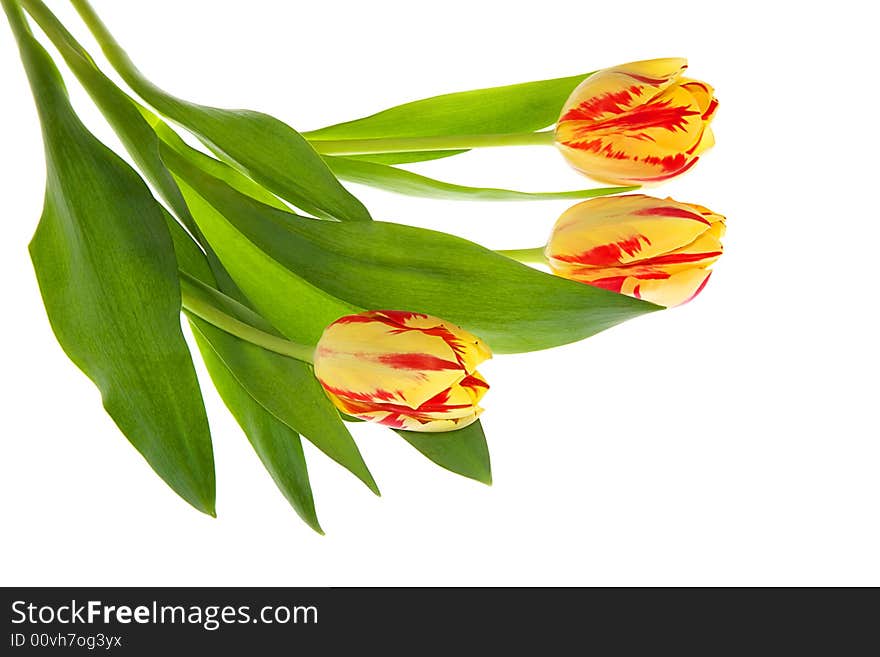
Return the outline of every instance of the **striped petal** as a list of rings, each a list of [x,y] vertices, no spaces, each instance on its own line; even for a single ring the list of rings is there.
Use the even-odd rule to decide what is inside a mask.
[[[723,253],[722,239],[726,226],[724,217],[702,206],[677,202],[669,198],[661,200],[643,195],[597,198],[575,205],[560,217],[548,243],[545,254],[554,273],[566,278],[667,306],[679,305],[690,300],[702,289],[710,274],[708,269]]]
[[[477,405],[489,386],[475,368],[492,354],[482,341],[458,327],[440,319],[421,314],[396,311],[370,311],[341,318],[326,328],[315,351],[315,373],[330,398],[339,409],[352,416],[398,428],[423,431],[440,431],[463,427],[475,420],[482,411]]]
[[[692,94],[700,109],[701,113],[701,117],[705,122],[709,122],[713,118],[718,106],[718,102],[714,95],[714,88],[710,85],[704,82],[695,80],[682,78],[679,82],[680,86]]]
[[[477,408],[466,417],[451,419],[421,419],[410,415],[387,413],[378,411],[358,417],[366,421],[376,422],[396,429],[426,433],[435,433],[452,431],[466,427],[476,421],[482,413],[482,409]]]
[[[627,279],[620,291],[624,294],[646,300],[661,306],[670,307],[682,305],[692,300],[703,290],[711,275],[711,271],[703,269],[691,269],[672,274],[668,278],[646,279],[639,279],[635,278]]]
[[[571,165],[583,173],[599,180],[619,184],[657,182],[678,175],[693,166],[699,155],[715,142],[709,125],[718,104],[711,86],[703,82],[680,77],[688,64],[682,59],[662,59],[633,63],[601,71],[591,76],[575,89],[564,106],[556,127],[556,143]]]
[[[569,208],[557,221],[545,251],[553,269],[569,266],[605,267],[623,265],[659,256],[690,244],[710,228],[711,223],[700,211],[686,204],[637,194],[624,196],[612,196],[589,200]]]
[[[575,89],[567,100],[561,112],[559,123],[578,122],[599,122],[614,119],[652,99],[665,89],[677,81],[687,67],[687,60],[680,58],[667,58],[641,61],[601,70],[588,77]]]
[[[338,396],[328,392],[335,405],[348,414],[367,421],[373,421],[401,429],[424,431],[443,431],[466,426],[476,420],[483,411],[477,404],[488,389],[488,385],[480,375],[475,373],[464,377],[449,388],[444,390],[414,409],[398,404],[378,400],[362,401],[346,396]]]

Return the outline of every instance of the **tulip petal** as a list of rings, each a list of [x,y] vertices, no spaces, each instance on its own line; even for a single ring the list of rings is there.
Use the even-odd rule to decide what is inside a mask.
[[[701,116],[705,122],[709,122],[713,117],[718,105],[718,101],[714,96],[714,90],[712,86],[702,81],[683,78],[679,82],[680,86],[692,94],[696,101],[701,111]]]
[[[703,289],[712,272],[701,268],[689,268],[673,273],[660,270],[653,272],[626,272],[616,276],[614,272],[600,270],[601,274],[608,275],[590,279],[586,277],[573,279],[584,283],[644,300],[666,307],[671,307],[681,305],[691,300]],[[600,272],[590,272],[594,275]]]
[[[482,341],[456,326],[437,318],[417,313],[394,311],[370,311],[343,317],[326,328],[315,351],[315,373],[333,403],[343,412],[361,419],[377,422],[399,429],[422,431],[443,431],[462,427],[475,421],[481,411],[476,405],[489,386],[474,369],[492,354]]]
[[[723,237],[724,233],[724,225],[726,218],[722,215],[716,213],[702,205],[691,203],[686,204],[701,214],[710,224],[714,224],[718,223],[722,225],[722,231],[718,238]],[[673,201],[673,199],[667,197],[666,201]]]
[[[596,122],[615,118],[650,100],[676,81],[687,67],[687,60],[682,58],[667,58],[635,62],[602,70],[585,79],[571,94],[562,109],[559,123],[576,122]]]
[[[699,154],[713,145],[714,137],[708,126],[718,106],[713,87],[704,82],[681,77],[688,64],[684,59],[669,58],[636,62],[602,70],[589,77],[575,89],[563,107],[556,128],[556,142],[562,153],[575,168],[596,179],[617,184],[655,182],[678,175],[694,165]]]
[[[546,249],[551,268],[555,270],[570,267],[611,267],[628,264],[660,256],[692,243],[710,227],[710,222],[701,212],[686,204],[642,195],[630,195],[597,199],[577,204],[561,215],[554,228]]]
[[[584,173],[600,180],[615,182],[648,182],[659,181],[679,174],[694,164],[693,150],[701,141],[705,132],[701,109],[695,97],[680,86],[675,85],[662,91],[650,100],[614,117],[599,121],[577,120],[560,121],[557,125],[556,137],[557,143],[572,164]]]
[[[545,252],[553,272],[566,278],[666,306],[680,305],[692,299],[703,288],[710,274],[708,269],[723,253],[722,239],[726,228],[726,218],[703,206],[677,202],[670,198],[661,200],[643,195],[630,195],[591,200],[572,207],[562,215],[555,226]]]
[[[659,305],[669,307],[681,305],[690,301],[702,291],[711,275],[711,271],[703,269],[690,269],[673,274],[666,279],[627,279],[620,291],[625,294],[650,301]]]
[[[715,145],[714,133],[710,126],[706,125],[699,140],[691,150],[689,155],[698,156]]]
[[[384,324],[367,323],[358,325],[355,331],[345,325],[335,324],[328,327],[316,353],[316,374],[326,388],[338,396],[387,402],[394,401],[412,408],[416,408],[439,391],[447,388],[462,378],[463,373],[454,353],[442,339],[419,332],[405,332],[389,340],[395,333]]]

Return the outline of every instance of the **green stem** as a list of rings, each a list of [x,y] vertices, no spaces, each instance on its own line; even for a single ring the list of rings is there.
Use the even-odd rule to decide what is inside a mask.
[[[327,155],[350,155],[375,153],[455,150],[488,147],[535,145],[552,145],[554,141],[554,131],[549,130],[540,132],[459,136],[448,136],[336,140],[311,140],[310,142],[317,152]]]
[[[199,283],[181,271],[180,278],[182,305],[187,311],[224,331],[251,343],[280,354],[308,363],[313,363],[314,347],[295,343],[258,329],[229,315],[218,308],[211,302]]]
[[[26,10],[59,51],[65,60],[78,74],[83,71],[77,67],[82,59],[88,67],[97,69],[94,61],[88,53],[41,0],[18,0],[19,5]]]
[[[121,46],[115,39],[87,0],[69,0],[76,10],[95,38],[104,54],[113,67],[130,87],[162,113],[170,106],[175,106],[181,102],[154,84],[142,74]]]
[[[295,343],[263,331],[224,312],[212,303],[210,296],[199,282],[184,272],[180,272],[181,298],[183,307],[191,313],[219,328],[246,341],[286,356],[308,363],[312,363],[314,347]],[[30,77],[36,67],[29,66],[30,58],[40,55],[32,46],[36,44],[22,12],[22,5],[14,0],[0,0],[0,4],[6,13],[13,31],[22,47],[22,53]],[[58,27],[47,20],[47,8],[40,2],[24,0],[24,4],[41,18],[52,27]],[[68,54],[81,56],[91,61],[79,44],[68,44]],[[35,91],[51,85],[45,80],[33,78],[32,83],[36,85]],[[53,37],[66,36],[56,30],[51,30]],[[82,3],[72,0],[77,6]]]
[[[546,264],[547,260],[544,246],[532,248],[507,250],[497,250],[496,253],[523,263],[531,263]]]
[[[315,139],[309,141],[317,152],[326,155],[348,155],[376,153],[454,150],[487,147],[538,145],[552,145],[554,141],[554,130],[549,131],[506,134],[486,134],[482,135],[340,140],[325,140]],[[183,102],[169,94],[154,84],[142,74],[110,32],[87,0],[70,0],[73,5],[94,36],[108,60],[130,87],[162,113],[173,115],[173,109]]]
[[[13,33],[17,39],[26,38],[32,36],[31,31],[18,4],[15,0],[0,0],[0,4],[6,14],[9,23]]]

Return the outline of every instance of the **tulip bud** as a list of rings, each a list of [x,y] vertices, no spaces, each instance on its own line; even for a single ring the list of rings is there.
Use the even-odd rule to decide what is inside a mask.
[[[722,254],[721,238],[725,230],[725,219],[702,206],[677,202],[668,198],[664,200],[638,194],[591,199],[575,205],[562,214],[555,225],[545,251],[550,267],[556,275],[667,306],[680,305],[692,299],[703,289],[711,273],[708,269]]]
[[[635,62],[598,71],[583,81],[572,93],[563,107],[556,129],[556,144],[572,166],[592,178],[614,184],[637,184],[658,182],[679,175],[695,164],[700,154],[715,144],[710,124],[718,105],[712,87],[705,83],[681,77],[688,63],[680,57]]]
[[[369,311],[340,318],[326,328],[317,345],[314,358],[315,374],[330,398],[339,410],[349,415],[395,428],[423,432],[442,432],[462,428],[474,422],[483,410],[478,404],[489,386],[476,369],[479,364],[491,357],[491,351],[480,339],[452,324],[428,315],[399,311]]]

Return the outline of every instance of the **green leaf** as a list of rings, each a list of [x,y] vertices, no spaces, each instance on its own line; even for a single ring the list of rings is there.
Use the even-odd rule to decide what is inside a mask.
[[[162,114],[193,133],[216,154],[274,193],[305,211],[321,217],[349,221],[366,221],[371,218],[365,207],[338,182],[321,158],[298,132],[278,119],[263,113],[249,110],[227,110],[192,103],[166,93],[143,76],[112,36],[86,0],[72,0],[74,5],[95,36],[111,64],[135,92]]]
[[[433,462],[448,470],[488,485],[492,483],[489,451],[481,424],[479,421],[468,426],[452,432],[429,434],[407,431],[395,431],[412,446]]]
[[[568,77],[446,94],[403,104],[363,118],[330,126],[303,134],[310,140],[372,139],[376,138],[484,135],[529,132],[541,129],[555,123],[565,101],[577,85],[591,74],[587,73]]]
[[[177,262],[178,269],[208,286],[216,287],[216,280],[207,259],[205,254],[182,227],[163,207],[163,216],[171,238]]]
[[[214,384],[230,411],[237,420],[271,476],[298,513],[311,527],[322,533],[316,517],[296,427],[309,432],[310,439],[323,451],[352,471],[378,494],[378,489],[347,429],[317,383],[309,366],[241,340],[190,314],[190,322],[207,368]],[[204,255],[179,225],[168,216],[180,269],[209,288],[213,288],[213,277]],[[211,298],[213,304],[228,314],[268,333],[277,333],[262,317],[218,291],[204,290]]]
[[[341,316],[361,310],[316,287],[282,265],[256,246],[230,222],[226,215],[229,208],[207,201],[202,190],[191,187],[191,182],[201,176],[220,185],[238,198],[245,199],[261,208],[271,208],[233,190],[225,183],[205,174],[172,151],[165,149],[163,156],[178,176],[178,183],[197,222],[226,269],[251,301],[258,312],[290,339],[299,343],[316,344],[325,327]],[[284,212],[289,218],[296,216]],[[273,212],[283,212],[272,208]]]
[[[261,202],[279,209],[289,211],[289,207],[276,196],[257,183],[229,165],[197,150],[188,145],[179,135],[160,119],[154,117],[151,122],[158,137],[178,154],[188,159],[191,163],[212,176],[225,182],[235,189]]]
[[[219,344],[219,351],[235,362],[246,359],[246,354],[235,354],[244,343],[197,319],[190,322],[212,381],[229,409],[242,427],[270,475],[297,512],[310,527],[323,534],[316,515],[299,434],[265,410],[238,382],[212,344]],[[201,235],[175,181],[159,156],[159,132],[165,142],[179,148],[188,147],[163,121],[131,99],[99,71],[89,56],[49,11],[39,3],[32,3],[32,8],[68,63],[113,127],[140,168],[191,231]],[[179,268],[207,285],[216,286],[216,271],[224,272],[217,262],[212,269],[206,255],[183,228],[163,208],[163,215],[172,238]],[[262,200],[286,208],[276,197],[224,164],[193,150],[194,155],[203,159],[202,165],[215,174],[225,174],[230,182],[248,190]]]
[[[204,361],[215,387],[230,411],[236,419],[268,472],[280,490],[300,517],[311,527],[320,534],[324,533],[318,521],[304,453],[299,435],[285,424],[277,419],[250,396],[214,349],[205,332],[219,330],[200,320],[191,318],[191,326]]]
[[[126,94],[101,72],[88,53],[43,3],[36,0],[30,0],[24,3],[28,10],[48,36],[116,133],[144,176],[154,187],[180,220],[195,237],[186,234],[172,233],[190,240],[196,239],[206,246],[175,181],[160,157],[158,132],[180,139],[164,122]],[[205,255],[212,272],[212,277],[226,293],[244,300],[209,247]]]
[[[336,409],[325,394],[310,365],[268,350],[240,339],[195,317],[193,323],[245,391],[269,413],[308,439],[327,455],[348,469],[378,495],[379,491],[353,439],[341,419]],[[278,335],[274,328],[260,316],[222,293],[205,286],[200,286],[197,291],[209,303],[231,317],[265,332]]]
[[[385,222],[344,223],[309,220],[272,208],[240,193],[173,154],[162,153],[177,176],[195,217],[227,268],[261,314],[292,340],[315,340],[329,320],[355,310],[340,305],[342,299],[358,308],[410,310],[439,316],[474,332],[499,353],[533,351],[576,341],[638,315],[660,309],[653,304],[540,272],[458,237],[439,232]],[[305,316],[318,318],[311,331],[303,324]],[[204,207],[200,213],[195,210],[196,202]]]
[[[139,110],[139,106],[98,69],[94,61],[42,2],[28,2],[25,6],[56,47],[71,70],[95,102],[113,128],[143,174],[154,186],[161,196],[191,231],[196,227],[170,173],[161,161],[156,134]]]
[[[489,201],[558,200],[591,198],[636,190],[639,186],[598,188],[558,192],[525,192],[505,189],[473,187],[449,183],[384,164],[345,157],[324,156],[324,158],[335,175],[344,180],[380,188],[389,191],[409,195],[452,200]]]
[[[194,368],[180,326],[180,296],[174,250],[162,210],[136,172],[91,135],[74,114],[58,72],[45,50],[33,38],[17,5],[8,0],[2,2],[16,34],[42,123],[47,167],[47,183],[44,210],[29,250],[52,329],[67,355],[100,389],[104,406],[124,434],[168,485],[198,510],[214,515],[215,484],[210,434]]]

